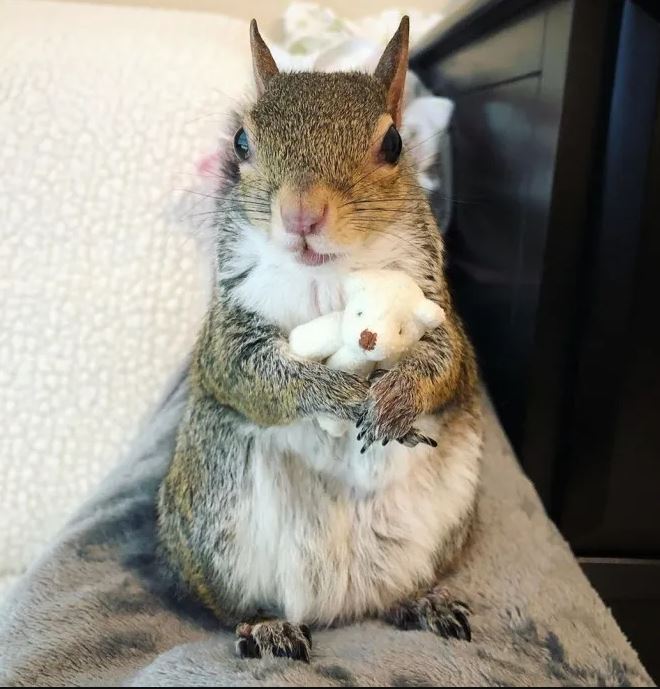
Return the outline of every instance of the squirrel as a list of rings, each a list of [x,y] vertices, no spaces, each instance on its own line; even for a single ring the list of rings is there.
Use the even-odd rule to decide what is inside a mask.
[[[443,269],[443,241],[424,190],[420,186],[399,132],[408,59],[409,20],[404,16],[372,75],[359,72],[280,72],[253,19],[249,30],[257,98],[235,117],[231,155],[224,157],[226,188],[218,199],[213,296],[192,357],[189,396],[172,460],[158,492],[158,537],[162,563],[179,587],[209,608],[223,625],[236,625],[236,650],[240,657],[281,656],[310,661],[311,628],[376,616],[402,629],[427,629],[442,636],[470,640],[469,608],[438,585],[441,577],[463,552],[475,521],[482,439],[480,393],[473,349],[452,304]],[[343,306],[339,279],[354,270],[372,268],[405,271],[447,315],[441,326],[427,333],[393,368],[366,379],[291,354],[287,338],[292,328]],[[337,439],[325,433],[313,420],[322,413],[355,423],[355,431]],[[420,437],[437,439],[425,445]]]

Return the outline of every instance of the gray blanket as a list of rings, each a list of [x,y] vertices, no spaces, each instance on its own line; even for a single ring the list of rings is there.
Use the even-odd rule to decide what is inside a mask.
[[[473,609],[473,643],[442,640],[427,632],[397,631],[377,621],[315,632],[312,662],[308,665],[288,660],[240,660],[235,657],[233,632],[220,629],[210,616],[192,604],[173,601],[157,577],[153,554],[154,494],[172,452],[174,437],[186,393],[185,374],[176,382],[144,430],[124,464],[109,477],[95,497],[84,506],[45,555],[18,585],[0,613],[0,683],[12,685],[265,686],[600,685],[651,685],[651,681],[606,608],[589,585],[559,533],[548,520],[533,489],[520,470],[493,413],[486,400],[486,440],[479,527],[467,559],[447,580],[447,585],[467,599]]]

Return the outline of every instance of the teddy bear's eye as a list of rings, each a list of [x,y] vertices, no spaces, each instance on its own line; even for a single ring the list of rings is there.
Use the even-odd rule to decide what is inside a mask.
[[[403,328],[400,328],[399,333],[397,334],[402,335],[403,331]]]
[[[358,311],[356,315],[359,317],[360,317],[364,314],[363,313],[362,311]]]

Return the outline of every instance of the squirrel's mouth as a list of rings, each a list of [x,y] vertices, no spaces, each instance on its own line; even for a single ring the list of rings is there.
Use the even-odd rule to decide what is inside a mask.
[[[295,258],[298,263],[309,266],[319,266],[333,261],[339,258],[339,254],[328,252],[318,251],[313,248],[307,237],[301,237],[293,238],[287,237],[285,241],[284,246]]]
[[[319,253],[315,251],[305,242],[301,249],[298,251],[297,256],[298,261],[303,264],[309,266],[319,266],[337,259],[337,254],[327,253]]]

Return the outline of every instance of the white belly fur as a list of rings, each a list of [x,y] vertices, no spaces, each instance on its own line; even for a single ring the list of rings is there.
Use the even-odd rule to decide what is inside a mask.
[[[473,508],[478,483],[481,436],[463,418],[450,421],[427,417],[418,421],[418,428],[439,440],[438,449],[421,446],[409,449],[397,443],[373,448],[361,456],[353,434],[341,439],[330,438],[311,422],[300,422],[289,427],[269,431],[257,442],[252,459],[253,490],[239,508],[237,541],[241,555],[233,574],[237,592],[245,606],[275,607],[291,622],[325,623],[362,616],[384,608],[422,586],[433,583],[438,557],[445,539]]]

